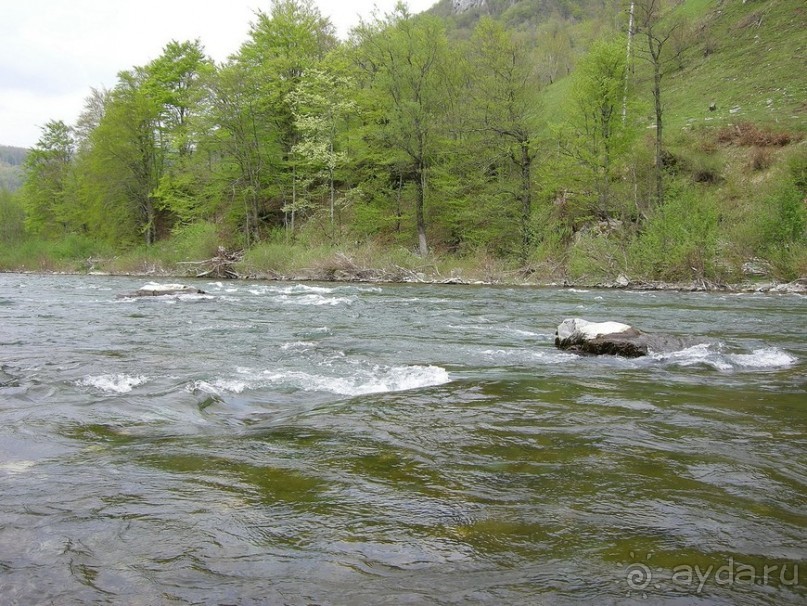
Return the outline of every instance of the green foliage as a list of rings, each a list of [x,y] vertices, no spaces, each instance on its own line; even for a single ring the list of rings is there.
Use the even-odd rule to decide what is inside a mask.
[[[50,122],[26,161],[26,184],[18,197],[0,189],[0,241],[7,243],[1,261],[31,268],[84,268],[87,257],[98,252],[119,255],[104,267],[119,271],[183,271],[180,263],[213,257],[219,245],[249,248],[244,266],[249,272],[338,271],[383,264],[442,276],[453,264],[483,277],[520,267],[528,274],[589,281],[612,279],[619,273],[651,279],[718,279],[757,255],[771,261],[778,277],[795,277],[807,271],[804,136],[805,73],[792,67],[801,54],[805,15],[793,1],[729,3],[718,12],[706,0],[637,0],[638,32],[628,53],[626,5],[578,0],[492,0],[459,16],[445,0],[427,15],[411,15],[403,4],[362,24],[341,44],[313,0],[272,0],[267,12],[258,11],[242,48],[222,66],[211,63],[200,41],[169,42],[156,60],[121,72],[113,90],[93,90],[76,125]],[[0,186],[8,173],[8,148],[0,148]]]
[[[70,231],[70,202],[67,193],[74,150],[74,140],[70,129],[63,121],[50,121],[42,129],[42,135],[34,149],[26,156],[25,167],[27,176],[23,192],[26,214],[27,227],[32,233],[57,236]]]
[[[719,216],[713,195],[701,188],[684,183],[675,183],[669,190],[664,205],[653,210],[641,232],[631,246],[630,255],[631,265],[644,277],[652,279],[675,280],[710,279],[718,278],[716,264],[719,240]]]
[[[218,247],[222,244],[216,225],[205,222],[197,222],[192,224],[175,228],[168,244],[171,248],[171,259],[177,261],[199,261],[214,257],[217,253]]]
[[[380,128],[373,129],[372,144],[393,150],[399,154],[396,159],[406,163],[398,167],[406,180],[412,182],[416,189],[415,214],[419,248],[422,257],[428,254],[425,211],[430,167],[438,161],[439,145],[447,125],[446,115],[457,95],[453,87],[457,84],[451,69],[457,65],[452,60],[444,24],[439,19],[425,15],[413,17],[403,4],[398,4],[394,12],[355,30],[360,43],[357,59],[376,94],[366,99],[371,103],[381,103]],[[370,106],[364,110],[372,114],[374,108]]]
[[[0,270],[52,271],[79,272],[88,270],[93,268],[93,258],[107,256],[111,253],[110,249],[97,241],[84,235],[78,234],[68,234],[58,240],[29,236],[18,238],[14,241],[12,246],[3,246],[0,250]]]
[[[25,211],[19,195],[4,188],[0,187],[0,247],[7,248],[14,245],[22,240],[25,235]]]
[[[763,236],[763,246],[767,256],[773,262],[779,276],[786,279],[793,279],[804,271],[807,258],[807,151],[803,147],[788,160],[786,177],[764,200],[760,208],[761,232]]]
[[[633,88],[629,83],[624,44],[619,40],[603,40],[594,44],[585,57],[581,60],[573,77],[566,120],[556,127],[555,131],[561,153],[557,169],[564,175],[559,180],[565,190],[575,192],[570,198],[569,216],[572,226],[596,218],[604,219],[615,215],[620,203],[613,199],[615,181],[624,169],[624,163],[637,135],[636,107]]]

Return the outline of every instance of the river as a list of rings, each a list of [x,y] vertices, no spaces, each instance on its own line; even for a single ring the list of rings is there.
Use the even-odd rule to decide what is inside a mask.
[[[146,282],[132,277],[0,275],[0,604],[235,604],[350,605],[373,604],[804,604],[807,599],[807,298],[797,295],[608,291],[514,287],[193,281],[206,295],[118,299]],[[703,337],[701,345],[635,359],[581,357],[555,350],[552,337],[557,323],[569,317],[626,322],[650,332]]]

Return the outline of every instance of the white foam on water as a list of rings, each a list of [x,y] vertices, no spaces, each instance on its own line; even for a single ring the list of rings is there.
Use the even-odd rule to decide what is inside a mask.
[[[279,301],[285,304],[290,304],[308,306],[320,306],[327,305],[334,306],[342,304],[351,304],[355,299],[351,297],[329,297],[319,294],[293,295],[283,295],[278,297]]]
[[[717,370],[728,371],[733,368],[718,351],[713,350],[709,344],[698,344],[678,351],[667,353],[654,353],[651,357],[655,360],[666,362],[685,367],[702,365],[709,366]]]
[[[187,294],[181,294],[169,296],[173,301],[179,300],[180,301],[192,301],[190,302],[212,300],[216,298],[212,295],[195,293],[189,293]],[[160,298],[168,298],[164,296]]]
[[[772,369],[787,368],[792,366],[797,363],[797,358],[775,347],[757,349],[749,354],[732,354],[727,357],[736,365],[742,368],[755,369]]]
[[[116,374],[89,375],[76,382],[76,385],[95,388],[107,393],[117,393],[119,394],[131,392],[133,388],[143,384],[149,380],[144,376],[134,376],[121,373]]]
[[[484,349],[480,353],[498,363],[517,364],[532,364],[536,363],[553,364],[558,364],[577,360],[581,359],[578,355],[566,352],[551,350],[546,351],[526,349]]]
[[[284,380],[291,379],[292,385],[306,391],[322,391],[349,396],[404,391],[448,383],[450,379],[448,372],[439,366],[374,366],[371,370],[361,371],[348,377],[320,375],[305,373],[290,373]]]
[[[172,292],[192,289],[189,286],[177,283],[167,283],[148,282],[137,290],[141,290],[159,292]]]
[[[294,342],[286,342],[281,345],[280,349],[284,351],[294,351],[303,352],[309,350],[313,347],[313,343],[304,341],[296,341]]]
[[[326,392],[346,396],[353,396],[402,391],[445,384],[451,381],[448,371],[438,366],[385,366],[377,365],[370,368],[356,370],[347,376],[319,374],[300,371],[250,371],[242,368],[236,371],[243,378],[218,378],[212,381],[197,381],[187,387],[188,391],[199,390],[220,395],[222,391],[239,394],[248,389],[257,389],[269,387],[280,388],[284,387],[304,391]]]
[[[199,391],[218,396],[223,392],[239,394],[250,387],[249,381],[244,381],[232,379],[217,378],[211,382],[201,380],[192,382],[185,387],[186,391],[192,393]]]
[[[652,359],[670,363],[685,367],[703,365],[725,372],[737,370],[771,370],[788,368],[797,362],[797,358],[778,348],[774,347],[757,349],[748,354],[727,354],[720,351],[720,346],[714,346],[707,344],[699,344],[679,351],[668,353],[658,353],[651,355]]]
[[[535,332],[521,329],[507,327],[503,330],[505,332],[519,336],[530,337],[543,337],[547,335]]]
[[[34,466],[36,463],[33,461],[24,460],[20,461],[15,461],[3,463],[0,463],[0,471],[6,472],[10,474],[15,474],[22,473]]]

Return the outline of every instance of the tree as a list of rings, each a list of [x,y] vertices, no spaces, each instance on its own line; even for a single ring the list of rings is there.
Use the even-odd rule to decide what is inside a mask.
[[[270,13],[257,12],[257,21],[252,25],[248,41],[241,47],[234,62],[250,74],[257,87],[258,95],[253,110],[261,115],[273,129],[272,138],[280,145],[281,165],[273,180],[278,196],[286,202],[280,206],[292,210],[288,214],[292,223],[297,206],[296,185],[296,159],[291,151],[300,139],[292,108],[292,95],[308,70],[314,69],[336,43],[333,26],[327,18],[323,17],[313,0],[273,0]]]
[[[104,115],[106,105],[109,100],[109,91],[104,88],[99,89],[91,88],[90,93],[85,99],[84,107],[73,128],[75,135],[78,150],[86,149],[89,145],[92,132],[98,127]]]
[[[674,44],[676,32],[683,27],[683,21],[672,17],[665,18],[665,0],[636,0],[634,7],[637,31],[643,38],[645,45],[638,48],[638,52],[652,67],[652,93],[654,102],[655,122],[655,157],[656,201],[658,205],[663,204],[664,196],[663,179],[664,165],[663,142],[663,124],[662,79],[672,69],[680,68],[680,56],[685,49],[684,45]]]
[[[23,190],[23,196],[26,213],[26,224],[30,231],[44,235],[61,235],[70,229],[70,201],[67,197],[68,181],[75,150],[75,143],[72,131],[63,121],[49,121],[42,129],[42,134],[33,150],[28,154],[24,165],[27,175]]]
[[[205,197],[201,191],[206,181],[205,171],[200,170],[194,154],[203,135],[204,115],[208,108],[209,83],[215,69],[199,40],[182,42],[171,41],[163,50],[162,55],[142,68],[142,91],[155,105],[158,112],[155,135],[158,157],[162,165],[158,182],[153,194],[156,204],[169,213],[180,223],[187,223],[202,217]]]
[[[329,215],[332,234],[334,229],[335,183],[334,176],[336,169],[345,164],[347,159],[346,152],[338,149],[338,136],[343,123],[350,114],[355,111],[356,104],[350,97],[355,87],[355,82],[349,76],[318,70],[310,70],[301,81],[297,89],[290,95],[295,124],[300,134],[300,140],[293,149],[294,153],[308,161],[316,171],[324,171],[327,177],[329,205]]]
[[[625,51],[620,40],[603,40],[593,45],[586,56],[580,61],[574,75],[569,104],[569,114],[564,127],[561,131],[561,150],[575,163],[575,168],[566,168],[569,174],[582,177],[583,189],[588,189],[586,183],[593,183],[596,200],[591,206],[583,209],[586,217],[590,209],[602,219],[608,218],[611,210],[611,185],[614,179],[614,163],[616,158],[627,150],[635,130],[631,121],[624,119],[621,110],[626,102],[625,77],[627,68]]]
[[[160,144],[181,157],[189,155],[196,145],[191,129],[191,121],[195,114],[200,111],[205,90],[203,86],[205,78],[213,71],[213,65],[206,56],[199,40],[182,42],[172,41],[166,45],[161,56],[150,63],[144,68],[143,90],[159,107],[159,128]]]
[[[164,150],[158,145],[160,106],[143,88],[144,72],[137,70],[120,72],[117,86],[111,91],[99,124],[91,133],[89,150],[83,159],[86,195],[93,209],[93,226],[108,239],[130,241],[135,234],[141,234],[146,244],[151,244],[157,239],[158,227],[164,217],[157,199],[153,197],[164,171]]]
[[[489,18],[483,18],[476,27],[471,42],[471,65],[472,91],[476,128],[493,137],[494,157],[503,157],[515,167],[518,175],[516,189],[511,193],[520,206],[519,230],[521,235],[521,257],[525,260],[532,243],[532,235],[530,227],[532,212],[532,170],[536,155],[535,136],[538,102],[537,97],[540,87],[539,80],[530,58],[530,52],[523,40],[505,29],[500,23]]]
[[[215,125],[209,146],[218,159],[215,177],[221,200],[229,200],[229,211],[240,226],[244,244],[248,246],[260,240],[260,218],[262,210],[262,201],[267,197],[268,181],[272,171],[279,167],[282,154],[276,130],[272,126],[270,117],[259,93],[259,82],[254,73],[235,60],[219,70],[212,88],[211,120]]]
[[[359,48],[359,64],[367,73],[383,107],[380,128],[376,133],[376,143],[400,153],[406,162],[406,177],[416,188],[415,210],[418,246],[421,256],[427,256],[429,251],[427,239],[425,212],[429,168],[438,153],[437,146],[445,102],[451,96],[442,88],[451,79],[445,77],[448,70],[448,46],[443,23],[440,19],[428,15],[412,16],[401,2],[383,19],[376,17],[374,23],[361,25],[355,32]]]

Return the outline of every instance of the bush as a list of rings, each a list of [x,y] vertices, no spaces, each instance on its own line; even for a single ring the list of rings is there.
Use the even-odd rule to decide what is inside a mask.
[[[630,250],[630,265],[648,279],[662,280],[716,279],[718,240],[718,214],[713,198],[694,186],[683,187],[679,185],[669,189],[664,206],[653,210],[641,234],[632,244]]]
[[[25,213],[21,202],[18,196],[1,187],[0,188],[0,244],[7,245],[22,240],[25,232],[24,225]]]
[[[766,147],[754,146],[749,154],[748,167],[754,171],[761,171],[769,169],[773,163],[773,155],[770,149]]]
[[[717,133],[716,138],[719,143],[736,145],[746,147],[755,146],[759,147],[774,146],[782,147],[801,139],[798,135],[786,132],[776,132],[759,126],[750,122],[744,121],[721,128]]]
[[[181,226],[173,230],[171,238],[167,243],[170,249],[171,256],[175,262],[182,261],[199,261],[211,258],[216,255],[220,242],[216,225],[206,222],[197,222],[189,225]]]
[[[102,256],[110,253],[105,245],[84,235],[78,234],[68,234],[60,240],[51,240],[28,236],[15,241],[13,245],[0,247],[0,268],[8,270],[83,272],[93,267],[93,258]]]

